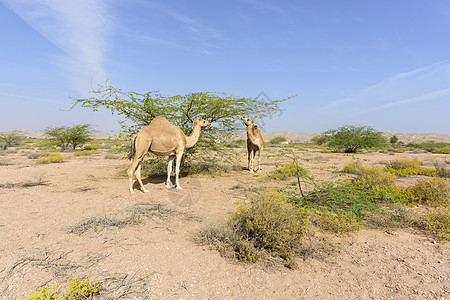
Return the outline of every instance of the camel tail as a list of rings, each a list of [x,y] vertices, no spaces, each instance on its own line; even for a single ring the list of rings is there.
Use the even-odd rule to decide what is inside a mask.
[[[132,139],[130,149],[130,153],[128,155],[128,159],[131,160],[132,160],[136,152],[135,149],[135,141],[136,143],[137,134],[135,134]]]

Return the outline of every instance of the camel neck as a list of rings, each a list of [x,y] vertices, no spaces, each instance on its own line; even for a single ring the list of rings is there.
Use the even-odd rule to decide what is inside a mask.
[[[186,136],[186,148],[190,148],[194,146],[197,142],[199,138],[201,129],[202,128],[198,125],[197,125],[193,127],[193,131],[191,135],[190,136]]]

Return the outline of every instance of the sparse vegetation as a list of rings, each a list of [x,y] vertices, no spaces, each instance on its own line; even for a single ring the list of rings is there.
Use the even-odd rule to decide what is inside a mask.
[[[56,163],[60,163],[66,160],[67,158],[61,155],[61,153],[57,152],[45,152],[40,155],[42,156],[41,158],[36,160],[35,163],[38,164],[45,164]]]
[[[83,279],[79,279],[78,276],[73,279],[67,282],[67,288],[66,293],[58,292],[60,285],[58,284],[48,287],[39,288],[37,291],[33,291],[30,295],[25,298],[25,300],[80,300],[87,299],[99,292],[101,286],[98,284],[96,279],[89,276]]]
[[[12,147],[18,145],[20,140],[24,137],[21,136],[21,131],[19,130],[13,130],[9,131],[0,131],[0,142],[2,142],[3,146],[2,148],[6,151],[7,147]]]

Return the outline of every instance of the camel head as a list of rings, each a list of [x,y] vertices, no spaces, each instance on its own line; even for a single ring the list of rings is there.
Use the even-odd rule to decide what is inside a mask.
[[[200,125],[202,129],[210,125],[211,123],[208,121],[200,118],[196,118],[193,123],[194,128],[196,125]]]
[[[254,125],[254,121],[248,118],[244,117],[241,118],[246,126],[253,125]]]

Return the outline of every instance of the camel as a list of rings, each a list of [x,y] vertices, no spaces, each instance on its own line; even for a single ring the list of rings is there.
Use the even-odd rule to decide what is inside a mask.
[[[141,164],[145,156],[149,151],[158,156],[169,156],[167,171],[168,173],[166,183],[166,188],[172,188],[170,177],[172,172],[173,162],[176,157],[176,165],[175,172],[176,176],[175,185],[177,189],[182,189],[179,182],[179,173],[181,160],[185,149],[193,147],[198,141],[201,130],[211,124],[209,121],[198,118],[193,121],[193,131],[190,136],[186,136],[180,128],[174,125],[170,124],[168,120],[163,116],[156,116],[149,125],[145,127],[133,136],[129,157],[132,161],[127,173],[129,180],[129,189],[131,194],[133,194],[133,175],[135,174],[142,191],[145,193],[149,192],[143,185],[141,178]]]
[[[254,121],[244,117],[241,118],[246,126],[247,136],[248,163],[248,168],[251,174],[254,172],[254,160],[257,153],[258,157],[257,163],[258,165],[256,170],[258,173],[261,171],[260,164],[260,158],[261,152],[263,148],[264,143],[263,138],[260,131],[257,126],[254,125]]]

